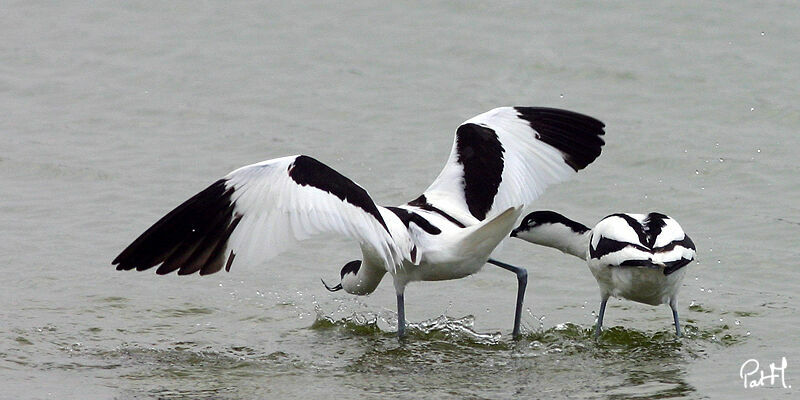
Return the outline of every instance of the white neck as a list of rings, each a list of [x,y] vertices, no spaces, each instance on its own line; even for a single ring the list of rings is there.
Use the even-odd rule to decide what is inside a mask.
[[[358,295],[364,295],[372,293],[378,285],[387,271],[382,268],[376,268],[366,263],[361,265],[357,273],[349,273],[344,276],[341,283],[344,290],[348,293]]]

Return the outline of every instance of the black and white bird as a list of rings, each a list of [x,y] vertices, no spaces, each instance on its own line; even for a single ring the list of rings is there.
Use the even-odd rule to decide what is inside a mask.
[[[533,107],[500,107],[471,118],[458,127],[449,158],[440,174],[420,197],[396,207],[378,206],[363,188],[316,159],[303,154],[268,160],[236,169],[172,210],[143,233],[112,261],[117,270],[145,270],[157,266],[156,274],[210,274],[239,265],[257,265],[302,240],[321,233],[335,233],[354,239],[359,243],[363,258],[345,264],[341,271],[341,283],[327,289],[361,295],[372,293],[387,272],[392,276],[397,298],[398,334],[403,336],[405,325],[403,292],[409,282],[455,279],[475,274],[487,261],[516,273],[519,280],[514,332],[517,337],[527,275],[526,270],[488,258],[493,250],[509,234],[523,210],[551,184],[564,181],[596,159],[603,145],[604,123],[588,116],[560,109]]]
[[[677,294],[685,273],[684,267],[695,258],[695,245],[675,220],[661,213],[637,214],[619,213],[606,216],[592,229],[552,211],[536,211],[527,215],[518,227],[510,235],[533,243],[557,249],[587,261],[590,270],[596,279],[601,291],[601,304],[594,336],[599,336],[608,299],[612,296],[651,305],[669,304],[672,310],[677,337],[681,335],[677,309]]]

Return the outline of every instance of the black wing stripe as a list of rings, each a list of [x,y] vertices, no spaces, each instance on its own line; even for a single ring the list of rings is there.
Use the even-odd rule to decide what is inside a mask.
[[[598,259],[608,254],[612,253],[631,247],[647,252],[650,250],[640,245],[619,241],[605,237],[601,237],[596,247],[590,246],[590,257],[594,259]]]
[[[367,191],[348,178],[321,162],[309,156],[299,155],[288,168],[288,174],[296,183],[302,186],[310,186],[329,193],[348,203],[360,208],[377,219],[387,232],[390,232],[378,209]]]
[[[465,123],[460,126],[456,133],[456,141],[457,161],[463,166],[464,174],[464,192],[468,208],[471,214],[479,220],[485,219],[487,212],[490,210],[502,179],[502,174],[504,166],[503,155],[504,150],[494,130],[486,127],[471,123]]]
[[[651,212],[647,216],[644,222],[644,229],[647,235],[647,241],[646,246],[649,248],[653,248],[654,245],[662,231],[662,230],[666,225],[666,221],[669,217],[661,213]]]
[[[427,220],[418,214],[398,207],[385,207],[394,213],[404,224],[408,228],[412,222],[429,234],[433,235],[437,235],[441,233],[441,230],[432,224]],[[412,250],[416,251],[416,247]]]
[[[653,253],[658,253],[672,251],[676,246],[680,246],[688,249],[695,250],[695,246],[691,239],[686,235],[685,235],[683,239],[673,241],[663,246],[653,248]]]
[[[428,211],[434,212],[440,215],[444,218],[460,228],[465,228],[466,225],[449,214],[427,202],[427,199],[424,194],[417,198],[407,203],[408,206],[417,207],[423,210]]]
[[[630,259],[631,260],[626,260],[619,264],[622,267],[644,267],[648,268],[657,269],[661,267],[650,260]]]
[[[676,242],[676,244],[682,246],[687,249],[696,250],[696,249],[695,245],[691,239],[688,235],[684,235],[684,238],[681,240]]]
[[[684,258],[680,260],[666,263],[666,267],[664,269],[664,275],[669,275],[689,264],[692,260]]]
[[[623,219],[634,231],[637,235],[639,240],[640,245],[648,249],[645,251],[650,251],[649,246],[647,246],[648,241],[648,237],[641,224],[635,219],[629,215],[622,213],[619,213],[610,215],[605,218],[614,217],[618,217]]]

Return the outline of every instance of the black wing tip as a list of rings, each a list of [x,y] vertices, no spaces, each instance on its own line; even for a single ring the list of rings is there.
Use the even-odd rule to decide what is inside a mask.
[[[121,252],[112,262],[116,270],[121,271],[135,270],[144,271],[157,266],[156,274],[165,275],[177,270],[179,275],[188,275],[199,271],[202,276],[222,270],[227,240],[243,216],[233,211],[234,204],[231,198],[234,189],[226,185],[227,179],[220,179],[181,204],[156,222]],[[229,269],[233,256],[232,251],[226,268]]]
[[[594,161],[601,154],[601,150],[605,143],[603,139],[605,124],[601,121],[593,117],[573,111],[555,108],[518,106],[513,108],[518,114],[520,118],[528,122],[529,126],[536,132],[538,139],[554,147],[562,152],[565,162],[576,172],[583,169]]]
[[[603,128],[607,125],[595,117],[593,117],[576,111],[566,110],[562,108],[550,107],[515,106],[513,108],[518,112],[524,116],[527,115],[545,115],[549,114],[554,115],[559,115],[572,117]]]

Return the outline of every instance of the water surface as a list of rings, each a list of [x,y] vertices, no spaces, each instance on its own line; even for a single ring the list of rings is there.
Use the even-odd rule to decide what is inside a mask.
[[[5,269],[0,294],[0,398],[73,399],[376,397],[415,398],[793,398],[797,389],[741,387],[740,365],[752,357],[765,365],[787,357],[786,382],[800,388],[797,299],[800,216],[798,73],[800,9],[790,2],[669,3],[507,2],[491,5],[391,2],[360,5],[149,1],[124,3],[17,1],[1,5],[0,86],[0,252]],[[550,188],[537,203],[590,225],[609,213],[660,211],[676,217],[698,245],[698,261],[690,266],[678,304],[687,337],[673,338],[669,309],[612,300],[606,315],[607,333],[596,343],[590,333],[599,304],[598,287],[584,264],[559,252],[509,241],[495,256],[530,270],[521,341],[510,340],[516,284],[512,274],[490,267],[466,280],[410,285],[405,296],[411,336],[398,343],[392,286],[386,283],[365,299],[325,291],[318,278],[334,281],[342,264],[359,256],[357,246],[341,239],[318,238],[261,266],[199,278],[114,271],[109,262],[129,242],[171,208],[234,168],[260,160],[300,153],[312,155],[365,186],[380,204],[393,205],[415,198],[439,172],[449,152],[453,131],[463,120],[499,105],[538,105],[567,108],[595,116],[607,124],[607,144],[601,157],[572,181]]]

